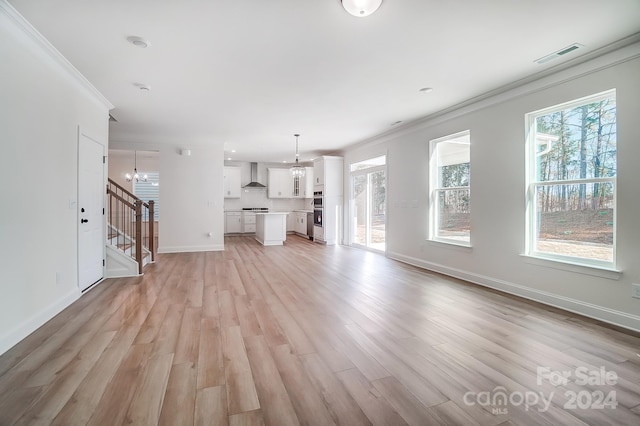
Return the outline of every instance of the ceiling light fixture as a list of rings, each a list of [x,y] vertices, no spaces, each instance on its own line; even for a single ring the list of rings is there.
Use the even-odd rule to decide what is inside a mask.
[[[131,37],[127,37],[127,41],[128,41],[134,45],[134,46],[142,48],[146,48],[150,46],[151,44],[149,41],[141,37],[135,36],[129,36]]]
[[[299,164],[298,142],[298,137],[301,135],[297,134],[293,134],[296,138],[296,143],[295,162],[294,166],[290,169],[291,174],[293,178],[300,178],[305,176],[305,172],[306,172],[305,168],[300,165]]]
[[[134,171],[133,175],[126,173],[125,176],[127,182],[130,182],[134,180],[137,182],[141,181],[143,182],[147,182],[148,178],[148,177],[145,173],[142,177],[138,174],[137,169],[137,151],[134,151]]]
[[[364,17],[370,15],[376,11],[380,6],[383,0],[342,0],[342,4],[345,10],[350,14],[357,17]]]

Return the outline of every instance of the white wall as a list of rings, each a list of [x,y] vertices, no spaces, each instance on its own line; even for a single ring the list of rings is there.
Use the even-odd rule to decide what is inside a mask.
[[[350,163],[387,153],[388,175],[388,220],[387,247],[389,257],[558,306],[640,331],[640,299],[631,298],[631,282],[640,283],[640,193],[638,189],[640,150],[640,44],[636,44],[521,87],[420,123],[348,150],[345,154],[345,176]],[[525,245],[525,140],[524,117],[526,113],[607,90],[617,88],[618,159],[617,214],[617,263],[622,274],[598,274],[589,268],[564,266],[551,262],[533,261],[523,256]],[[471,133],[472,249],[453,247],[428,241],[428,141],[468,129]],[[345,192],[349,189],[348,178],[345,183]]]
[[[179,252],[224,250],[223,177],[224,151],[223,144],[212,143],[205,145],[196,145],[184,141],[173,144],[138,144],[125,141],[110,141],[110,148],[143,151],[159,151],[160,195],[161,210],[158,253]],[[191,156],[181,156],[180,152],[182,148],[190,148]],[[142,164],[139,157],[138,168],[142,172]],[[113,167],[114,173],[119,167]]]
[[[59,55],[46,48],[47,44],[31,34],[28,24],[5,2],[0,1],[0,136],[1,148],[0,161],[1,199],[0,234],[0,355],[79,297],[77,257],[77,171],[78,129],[106,146],[108,141],[108,103],[76,75]]]

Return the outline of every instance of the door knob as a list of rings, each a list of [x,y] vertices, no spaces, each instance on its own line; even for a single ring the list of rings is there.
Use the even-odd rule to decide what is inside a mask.
[[[88,223],[88,219],[81,219],[81,223]]]

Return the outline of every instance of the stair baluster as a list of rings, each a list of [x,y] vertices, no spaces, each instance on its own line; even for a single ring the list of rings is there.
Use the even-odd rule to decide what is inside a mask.
[[[151,262],[155,261],[156,244],[155,239],[155,230],[154,201],[146,203],[127,190],[116,182],[109,178],[107,188],[109,212],[108,217],[109,243],[121,251],[130,256],[138,262],[138,273],[142,274],[145,256],[144,252],[148,252]],[[142,220],[146,217],[147,221]]]

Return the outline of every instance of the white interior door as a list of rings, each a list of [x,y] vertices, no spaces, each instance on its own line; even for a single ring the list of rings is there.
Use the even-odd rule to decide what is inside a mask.
[[[79,275],[78,279],[80,290],[85,290],[98,281],[103,278],[104,240],[104,167],[103,161],[104,151],[104,146],[79,132],[79,140],[78,147],[79,151],[78,184],[78,261]]]

